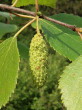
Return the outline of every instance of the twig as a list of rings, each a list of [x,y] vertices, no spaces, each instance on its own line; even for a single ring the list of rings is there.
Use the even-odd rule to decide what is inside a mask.
[[[70,29],[74,31],[82,33],[81,32],[82,30],[80,30],[82,28],[79,28],[74,25],[72,25],[59,21],[48,17],[43,15],[40,15],[39,18],[42,18],[55,23],[61,25]],[[0,4],[0,8],[5,9],[7,9],[9,11],[14,11],[28,14],[34,16],[36,16],[36,13],[34,12],[22,9],[9,6],[8,5]],[[79,30],[79,31],[76,31],[76,28],[78,28]]]
[[[7,9],[9,11],[14,11],[24,13],[34,16],[37,14],[34,12],[22,9],[13,7],[8,5],[0,4],[0,8],[5,9]]]
[[[73,31],[76,31],[79,35],[82,41],[82,33],[81,35],[82,31],[82,28],[76,27],[75,25],[71,25],[57,20],[50,18],[46,16],[42,15],[42,18],[55,23],[61,25],[70,29]]]
[[[38,0],[35,0],[36,10],[36,14],[39,10],[38,3]]]
[[[10,5],[13,7],[17,4],[18,0],[17,0],[12,4],[14,5]]]
[[[70,25],[66,23],[53,19],[43,15],[42,18],[55,23],[61,25],[70,29],[74,31],[75,31],[76,26],[74,25]]]
[[[20,17],[27,18],[32,18],[32,19],[36,17],[32,16],[31,16],[20,14],[12,12],[10,12],[10,13]]]
[[[15,7],[16,3],[17,5],[18,0],[14,0],[16,1],[10,6]],[[9,14],[12,21],[13,19],[13,18],[10,12]]]
[[[16,37],[27,27],[31,24],[36,20],[36,16],[34,19],[29,22],[18,31],[14,36],[15,37]]]

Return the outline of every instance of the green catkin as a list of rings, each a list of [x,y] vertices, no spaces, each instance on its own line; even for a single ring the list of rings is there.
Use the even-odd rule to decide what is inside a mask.
[[[30,52],[29,50],[30,59],[29,59],[31,70],[33,71],[33,75],[35,80],[38,85],[38,86],[42,86],[46,78],[47,74],[47,68],[48,54],[48,50],[47,45],[44,39],[43,40],[43,36],[39,33],[40,34],[36,34],[33,38],[30,45]]]

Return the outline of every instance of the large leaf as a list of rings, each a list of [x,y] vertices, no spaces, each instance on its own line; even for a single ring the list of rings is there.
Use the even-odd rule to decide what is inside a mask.
[[[40,23],[42,27],[42,30],[44,34],[45,35],[48,42],[50,43],[51,47],[52,47],[61,54],[73,61],[74,60],[80,55],[82,54],[82,40],[81,40],[79,35],[75,32],[74,32],[71,30],[62,26],[58,25],[54,23],[49,22],[45,20],[40,20]],[[82,18],[77,16],[65,14],[60,14],[52,17],[58,19],[61,21],[68,22],[70,24],[72,24],[76,25],[75,24],[80,27],[82,27]]]
[[[10,97],[12,92],[14,92],[15,87],[17,82],[18,73],[19,65],[19,55],[17,47],[17,39],[12,37],[13,38],[10,38],[6,40],[2,43],[0,45],[0,108],[8,102],[9,98]]]
[[[0,21],[0,39],[3,38],[1,37],[7,33],[10,33],[16,31],[17,30],[17,26],[15,25],[2,23]]]
[[[18,46],[20,57],[28,60],[29,58],[29,48],[27,48],[27,46],[20,42],[18,42]]]
[[[62,97],[63,102],[67,108],[67,110],[82,110],[82,55],[79,57],[71,64],[66,68],[62,76],[61,77],[60,81],[59,82],[59,88],[61,89]]]
[[[10,18],[10,16],[8,12],[4,12],[0,11],[0,16],[7,17],[5,18]],[[15,18],[15,15],[11,14],[13,18],[14,16]]]
[[[56,1],[57,0],[38,0],[38,4],[43,5],[49,6],[53,8],[55,7]],[[17,7],[24,6],[32,4],[35,4],[35,0],[18,0],[17,4],[16,5]],[[12,4],[13,3],[16,1],[14,0],[13,0]]]

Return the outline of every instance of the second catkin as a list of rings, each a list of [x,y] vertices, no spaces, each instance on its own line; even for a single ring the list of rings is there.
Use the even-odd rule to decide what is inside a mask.
[[[33,75],[35,80],[38,85],[38,86],[42,86],[46,79],[47,73],[47,67],[48,63],[47,65],[48,61],[48,48],[46,42],[43,38],[43,37],[40,33],[35,35],[34,36],[32,39],[30,46],[29,56],[30,56],[29,60],[31,69],[33,71]]]

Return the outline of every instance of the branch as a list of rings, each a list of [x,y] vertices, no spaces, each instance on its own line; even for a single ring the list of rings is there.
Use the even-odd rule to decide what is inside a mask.
[[[5,9],[7,9],[9,11],[14,11],[24,13],[35,16],[37,14],[34,12],[30,11],[18,8],[13,7],[8,5],[0,4],[0,8]]]
[[[32,18],[32,19],[36,17],[32,16],[31,16],[20,14],[12,12],[10,12],[10,13],[20,17],[27,18]]]
[[[71,25],[57,20],[50,18],[46,16],[42,15],[42,18],[55,23],[61,25],[70,29],[74,31],[75,31],[76,27],[75,25]]]
[[[40,15],[39,17],[47,20],[55,23],[61,25],[70,29],[77,32],[80,32],[81,35],[82,29],[82,28],[79,28],[74,25],[72,25],[59,21],[48,17],[43,15]],[[9,11],[14,11],[28,14],[34,16],[36,16],[36,13],[34,12],[22,9],[13,7],[8,5],[0,4],[0,8],[5,9],[7,9]],[[78,30],[77,31],[77,29],[78,29]]]
[[[72,30],[72,31],[76,31],[79,35],[82,41],[82,28],[76,27],[75,25],[71,25],[57,20],[53,19],[43,15],[41,15],[42,18],[55,23],[68,28]]]
[[[38,3],[38,0],[35,0],[36,10],[36,14],[39,10]]]

